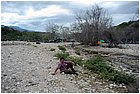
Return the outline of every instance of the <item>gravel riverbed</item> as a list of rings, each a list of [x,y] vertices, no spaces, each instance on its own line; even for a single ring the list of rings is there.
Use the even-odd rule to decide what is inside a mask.
[[[2,40],[1,45],[1,92],[4,93],[77,93],[75,92],[82,93],[115,93],[119,92],[123,93],[128,91],[127,90],[126,86],[122,84],[118,85],[115,84],[111,82],[105,81],[101,79],[99,79],[97,75],[93,74],[79,66],[74,66],[76,70],[77,70],[79,74],[78,76],[74,75],[67,74],[60,74],[59,72],[55,75],[51,75],[52,71],[53,72],[57,65],[59,61],[53,57],[59,50],[57,46],[60,45],[67,45],[67,43],[45,43],[37,44],[30,42],[3,42]],[[54,51],[50,51],[51,48],[57,49]]]

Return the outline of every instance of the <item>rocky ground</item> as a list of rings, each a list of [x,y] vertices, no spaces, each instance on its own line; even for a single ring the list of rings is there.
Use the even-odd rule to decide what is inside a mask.
[[[132,77],[136,78],[136,82],[134,84],[130,84],[127,86],[128,90],[128,92],[138,92],[139,90],[139,44],[119,44],[119,48],[111,48],[99,46],[92,46],[94,47],[89,46],[79,45],[74,47],[76,53],[78,48],[78,54],[80,53],[79,57],[84,57],[86,59],[98,54],[99,54],[106,59],[108,64],[114,68],[119,71],[124,72],[129,75],[134,76]]]
[[[119,68],[117,69],[125,71],[130,74],[135,74],[137,77],[139,73],[139,45],[137,44],[133,45],[135,44],[131,45],[133,44],[128,44],[130,45],[125,46],[127,45],[123,45],[123,48],[119,49],[121,48],[110,48],[98,46],[90,47],[92,46],[82,46],[84,45],[75,46],[76,49],[80,49],[80,55],[86,58],[92,57],[93,55],[100,54],[100,55],[108,60],[108,64],[109,63],[113,66],[115,67],[113,68]]]
[[[74,66],[76,70],[77,70],[79,74],[78,76],[74,75],[67,74],[60,74],[59,72],[55,75],[51,75],[58,63],[58,61],[54,56],[59,50],[57,46],[60,45],[66,45],[69,43],[43,43],[39,44],[23,42],[2,42],[1,45],[1,92],[4,93],[12,93],[16,92],[21,93],[68,93],[77,93],[75,92],[82,93],[101,93],[101,92],[105,93],[128,92],[128,90],[126,86],[122,84],[118,85],[114,83],[99,79],[97,74],[92,73],[89,71],[79,66]],[[73,49],[66,49],[71,53],[69,54],[75,55]],[[54,51],[50,51],[51,47],[57,49]]]

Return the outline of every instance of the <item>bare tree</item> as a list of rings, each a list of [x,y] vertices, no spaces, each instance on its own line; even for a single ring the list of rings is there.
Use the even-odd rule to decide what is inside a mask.
[[[90,45],[88,44],[92,45],[96,45],[97,41],[100,40],[100,33],[101,35],[103,31],[105,31],[111,27],[112,23],[112,19],[103,8],[100,8],[96,3],[93,7],[92,5],[92,8],[85,11],[83,11],[78,14],[76,14],[76,17],[77,23],[82,32],[82,38],[84,39],[82,39],[84,43],[85,44]]]
[[[57,38],[57,34],[59,27],[57,24],[48,23],[46,27],[46,32],[50,32],[50,38],[48,38],[53,40]]]
[[[140,8],[136,9],[136,11],[134,15],[131,19],[131,21],[134,21],[139,20],[139,9]]]

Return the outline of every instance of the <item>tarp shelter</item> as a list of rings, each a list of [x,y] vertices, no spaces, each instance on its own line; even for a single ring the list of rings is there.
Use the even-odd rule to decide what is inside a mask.
[[[100,40],[101,44],[102,43],[106,42],[104,40]]]

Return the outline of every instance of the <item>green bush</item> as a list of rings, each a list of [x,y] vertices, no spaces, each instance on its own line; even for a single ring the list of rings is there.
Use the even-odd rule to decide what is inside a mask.
[[[64,59],[68,58],[69,54],[68,52],[60,52],[54,55],[54,56],[58,58],[58,59],[62,57],[64,57]]]
[[[115,82],[115,83],[119,83],[119,84],[123,83],[128,84],[129,82],[131,82],[129,83],[134,82],[134,78],[130,76],[127,74],[119,72],[115,70],[113,71],[111,72],[113,73],[108,73],[108,77],[109,75],[108,79]]]
[[[81,59],[83,58],[70,56],[66,58],[66,60],[74,62],[77,66],[77,63],[79,65],[83,65],[83,60]]]
[[[66,48],[63,46],[58,45],[58,48],[63,51],[66,51]]]
[[[110,66],[109,66],[105,63],[104,59],[99,56],[97,56],[95,57],[90,59],[84,62],[85,67],[90,70],[94,72],[94,73],[98,73],[99,74],[101,78],[106,79],[107,79],[116,83],[122,84],[120,83],[128,84],[129,82],[133,82],[134,80],[135,79],[130,76],[124,73],[118,72],[120,71],[115,70]]]
[[[55,51],[55,49],[53,48],[51,48],[50,51]]]

